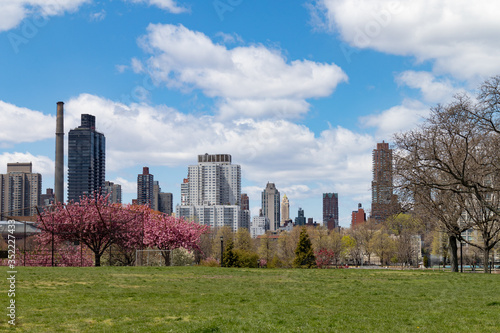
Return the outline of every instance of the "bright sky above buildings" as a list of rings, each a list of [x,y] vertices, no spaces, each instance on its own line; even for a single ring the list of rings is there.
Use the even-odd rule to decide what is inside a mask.
[[[399,0],[251,0],[126,0],[104,1],[80,0],[0,0],[0,172],[4,173],[8,162],[33,162],[33,171],[43,173],[43,188],[53,187],[56,101],[65,101],[65,131],[78,126],[81,112],[95,115],[97,127],[107,138],[106,178],[122,185],[125,203],[136,197],[136,177],[148,165],[164,191],[174,193],[174,205],[180,202],[180,184],[187,175],[187,165],[197,163],[197,154],[232,154],[233,163],[242,165],[243,191],[248,193],[253,214],[258,212],[261,193],[267,182],[274,182],[282,195],[286,193],[290,201],[290,216],[295,217],[300,206],[319,223],[322,219],[322,192],[339,192],[340,226],[350,226],[350,212],[357,209],[358,202],[369,210],[371,198],[370,185],[372,176],[371,153],[379,141],[391,142],[393,133],[414,127],[433,105],[447,102],[456,93],[473,90],[485,79],[500,73],[500,33],[500,2],[488,0]]]

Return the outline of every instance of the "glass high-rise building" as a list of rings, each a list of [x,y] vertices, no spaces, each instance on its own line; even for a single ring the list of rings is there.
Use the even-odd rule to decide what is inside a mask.
[[[68,201],[79,201],[80,196],[91,196],[96,192],[100,192],[104,188],[105,178],[105,136],[101,133],[96,131],[95,126],[95,116],[88,114],[81,114],[81,125],[78,127],[69,131],[68,140]]]

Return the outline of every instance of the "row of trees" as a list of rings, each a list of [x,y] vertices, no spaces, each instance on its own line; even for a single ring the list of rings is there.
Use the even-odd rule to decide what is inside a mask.
[[[396,135],[395,171],[397,176],[400,197],[408,199],[408,208],[423,218],[432,222],[434,227],[443,232],[448,236],[453,271],[458,271],[457,241],[479,249],[483,253],[484,269],[488,273],[487,265],[491,251],[500,240],[500,75],[485,81],[475,98],[464,94],[458,95],[449,105],[439,105],[431,110],[431,114],[418,128]],[[474,230],[478,236],[474,238],[464,237],[463,233],[468,230]]]
[[[119,256],[121,264],[132,264],[135,258],[135,250],[149,248],[162,250],[166,265],[170,262],[169,258],[170,250],[184,248],[193,251],[200,251],[199,244],[201,235],[206,232],[207,227],[153,211],[147,205],[123,205],[110,203],[108,198],[96,193],[93,197],[82,197],[79,202],[73,202],[66,204],[59,203],[39,214],[38,226],[41,230],[41,234],[32,242],[34,247],[29,251],[25,264],[36,265],[54,265],[54,258],[58,259],[56,264],[69,266],[94,264],[96,266],[101,266],[101,258],[106,251],[114,249]],[[93,260],[88,256],[93,253]],[[25,256],[20,256],[23,261]]]
[[[210,230],[201,236],[200,248],[203,254],[200,260],[205,259],[220,261],[221,257],[221,236],[224,243],[223,265],[254,267],[243,264],[248,262],[256,266],[258,259],[269,267],[277,267],[290,268],[300,266],[296,260],[302,263],[302,259],[297,259],[297,249],[304,248],[298,252],[306,253],[307,245],[301,245],[301,237],[303,242],[308,242],[303,239],[306,235],[311,244],[311,253],[302,256],[310,258],[314,254],[316,266],[321,267],[339,266],[349,263],[360,265],[364,263],[371,263],[388,265],[393,264],[417,264],[420,256],[420,238],[415,239],[425,228],[424,224],[418,219],[408,214],[400,214],[390,218],[384,223],[376,223],[371,220],[355,228],[330,231],[323,227],[296,227],[289,232],[282,232],[277,236],[269,232],[256,239],[252,239],[247,229],[240,229],[234,233],[231,229],[226,227]],[[429,251],[433,240],[429,237]],[[373,261],[373,256],[377,256],[377,262]]]

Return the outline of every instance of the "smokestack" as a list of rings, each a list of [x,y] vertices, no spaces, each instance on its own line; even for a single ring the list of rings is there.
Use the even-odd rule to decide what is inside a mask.
[[[55,170],[55,183],[54,187],[55,197],[55,202],[60,202],[64,203],[64,119],[63,102],[58,102],[57,105],[56,132]]]

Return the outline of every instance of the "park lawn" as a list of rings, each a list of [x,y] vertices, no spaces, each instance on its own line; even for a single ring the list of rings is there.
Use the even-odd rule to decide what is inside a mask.
[[[338,269],[328,270],[249,269],[194,267],[102,267],[66,268],[18,267],[16,278],[16,331],[21,332],[422,332],[500,332],[500,275],[472,274],[454,274],[446,272]],[[0,331],[9,328],[6,306],[8,305],[7,286],[5,278],[0,296],[0,304],[3,311]]]

